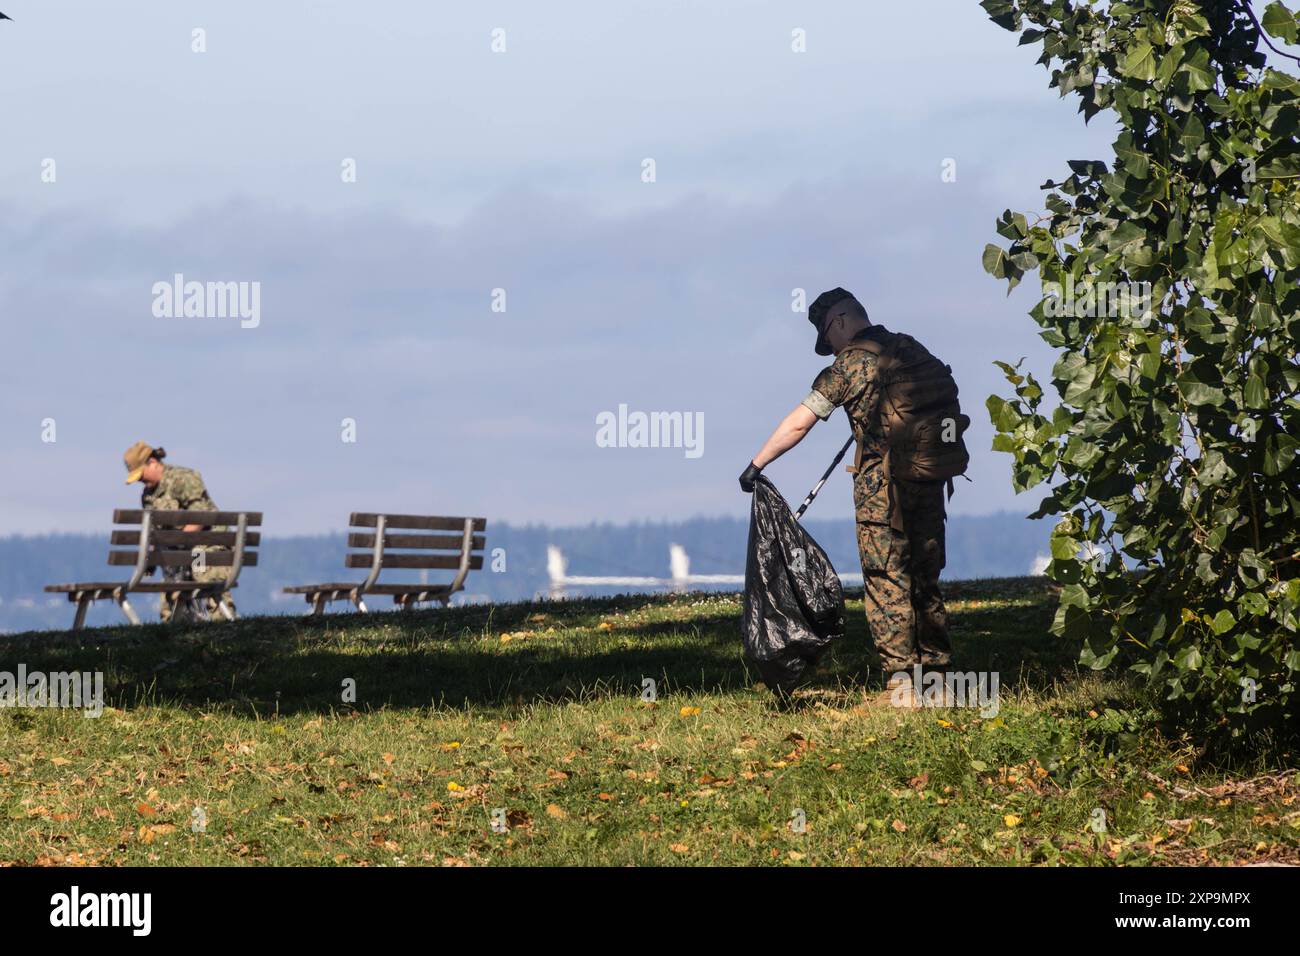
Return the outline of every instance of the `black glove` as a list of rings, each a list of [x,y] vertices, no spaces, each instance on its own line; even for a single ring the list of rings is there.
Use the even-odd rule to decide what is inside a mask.
[[[760,476],[762,469],[751,461],[751,462],[740,476],[739,481],[741,489],[744,493],[751,493],[753,492],[756,479]]]

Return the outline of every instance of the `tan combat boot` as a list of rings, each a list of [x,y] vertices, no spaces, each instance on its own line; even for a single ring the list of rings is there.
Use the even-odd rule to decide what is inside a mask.
[[[904,710],[917,709],[923,705],[914,689],[911,674],[901,670],[889,677],[883,690],[865,699],[862,705],[863,709],[879,709],[892,708]]]

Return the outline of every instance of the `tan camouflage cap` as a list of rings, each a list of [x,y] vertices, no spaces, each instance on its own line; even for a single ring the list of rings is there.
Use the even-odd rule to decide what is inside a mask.
[[[144,441],[138,441],[124,452],[123,460],[128,471],[126,483],[129,484],[140,480],[143,468],[153,453],[153,448]]]

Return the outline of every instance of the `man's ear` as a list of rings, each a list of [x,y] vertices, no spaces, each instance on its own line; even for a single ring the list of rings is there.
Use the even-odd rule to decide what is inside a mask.
[[[845,332],[847,317],[842,313],[835,316],[831,319],[831,323],[828,327],[828,332],[833,329],[837,336],[842,338]]]

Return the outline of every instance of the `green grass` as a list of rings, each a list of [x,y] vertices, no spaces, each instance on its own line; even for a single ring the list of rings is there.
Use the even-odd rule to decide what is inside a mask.
[[[740,660],[739,596],[693,595],[470,607],[417,613],[250,619],[232,624],[121,628],[0,638],[0,670],[103,670],[111,707],[98,720],[56,710],[0,709],[0,862],[20,864],[607,864],[1166,864],[1300,861],[1296,777],[1261,766],[1232,771],[1196,763],[1191,749],[1158,733],[1132,687],[1077,669],[1076,649],[1047,634],[1052,604],[1040,581],[1016,579],[947,585],[959,668],[1001,673],[1000,713],[991,718],[966,708],[913,711],[860,706],[871,665],[860,594],[850,601],[850,632],[793,708],[780,709]],[[641,701],[643,678],[658,682],[658,702]],[[493,812],[503,810],[509,831],[493,832]],[[356,703],[341,698],[346,680],[356,681]],[[1104,812],[1105,834],[1090,826]],[[791,828],[801,810],[806,832]]]

